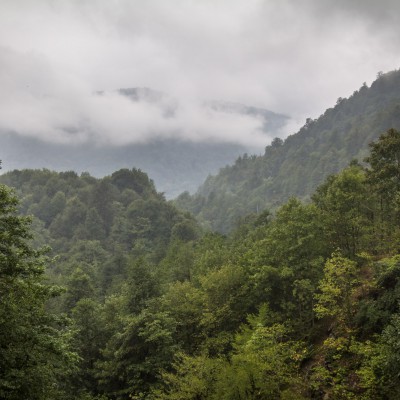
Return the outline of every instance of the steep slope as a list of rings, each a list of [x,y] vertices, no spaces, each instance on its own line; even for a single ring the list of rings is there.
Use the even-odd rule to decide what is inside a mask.
[[[343,169],[352,159],[356,158],[362,161],[366,154],[369,143],[389,128],[398,128],[400,124],[400,71],[395,71],[385,74],[379,74],[377,80],[368,88],[365,84],[347,99],[339,98],[335,106],[328,109],[316,120],[309,119],[297,133],[288,137],[284,142],[276,138],[262,156],[244,156],[237,159],[234,165],[223,168],[217,175],[208,177],[195,195],[191,196],[187,193],[180,195],[176,201],[179,206],[192,212],[206,225],[222,232],[228,232],[239,217],[268,208],[273,209],[284,202],[291,196],[307,198],[326,177]]]

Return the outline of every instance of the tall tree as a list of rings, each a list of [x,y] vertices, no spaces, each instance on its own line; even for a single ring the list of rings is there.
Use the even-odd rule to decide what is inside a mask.
[[[388,253],[397,250],[397,242],[400,235],[400,203],[399,199],[400,185],[400,132],[394,129],[390,129],[380,136],[379,140],[370,144],[370,156],[365,159],[371,166],[367,171],[367,179],[373,191],[377,196],[377,235],[377,239],[381,244],[381,251]],[[393,250],[393,243],[395,247]]]
[[[365,183],[365,171],[358,163],[353,163],[337,175],[331,176],[318,188],[312,197],[314,203],[317,207],[327,240],[331,243],[332,250],[339,248],[345,256],[354,258],[356,254],[363,250],[370,244],[368,240],[372,230],[373,215],[374,213],[371,196],[369,192],[368,187]]]
[[[44,277],[44,267],[46,260],[44,251],[33,249],[29,242],[31,238],[30,227],[30,218],[17,215],[17,206],[18,202],[11,190],[4,185],[0,185],[0,398],[11,400],[29,399],[34,400],[57,399],[61,388],[58,379],[59,374],[65,374],[75,356],[69,350],[65,334],[57,325],[55,319],[45,311],[45,301],[54,294],[55,289],[45,284]]]
[[[370,156],[365,159],[372,166],[368,171],[368,176],[370,181],[379,191],[387,196],[393,197],[396,192],[400,191],[400,132],[394,129],[390,129],[379,137],[379,140],[370,144]]]

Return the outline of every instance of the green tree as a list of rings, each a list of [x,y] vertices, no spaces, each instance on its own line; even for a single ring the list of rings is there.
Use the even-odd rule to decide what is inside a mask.
[[[320,220],[323,225],[326,236],[326,240],[331,244],[333,250],[339,248],[345,256],[354,258],[357,253],[368,248],[370,243],[368,242],[369,236],[372,232],[373,210],[373,203],[367,186],[365,183],[365,173],[363,169],[360,165],[354,163],[337,175],[329,177],[324,184],[318,188],[312,198],[320,213]]]
[[[57,325],[55,318],[48,314],[45,309],[45,303],[55,292],[54,288],[46,284],[44,278],[44,268],[46,260],[43,250],[34,250],[29,243],[31,237],[29,217],[22,217],[17,215],[17,200],[13,193],[6,187],[0,184],[0,398],[10,400],[33,399],[31,400],[57,399],[61,388],[59,379],[61,374],[67,374],[72,365],[75,356],[70,350],[67,338],[68,331],[63,332]]]
[[[335,317],[338,321],[347,326],[351,326],[354,321],[354,317],[355,305],[353,295],[354,288],[358,282],[357,275],[357,266],[355,262],[343,257],[340,253],[335,253],[326,263],[324,269],[324,276],[320,283],[319,288],[320,292],[315,295],[317,302],[315,306],[315,310],[317,317],[321,318],[326,317]]]
[[[301,381],[298,374],[300,361],[304,358],[305,353],[300,342],[292,342],[287,339],[287,330],[282,324],[276,324],[266,327],[260,323],[260,318],[253,319],[256,326],[244,328],[241,333],[237,335],[234,352],[229,363],[220,372],[215,388],[215,393],[212,399],[225,400],[247,399],[251,400],[274,399],[303,399]]]
[[[165,281],[169,282],[191,280],[194,261],[194,251],[192,242],[187,243],[176,239],[169,246],[165,257],[160,264],[160,274],[162,274]]]
[[[146,309],[138,315],[125,317],[125,327],[110,339],[103,353],[104,361],[98,363],[100,384],[105,393],[113,399],[123,400],[133,398],[139,398],[149,393],[151,389],[159,386],[161,372],[170,368],[174,354],[178,349],[173,340],[173,333],[175,329],[175,321],[165,312],[152,312]]]
[[[182,400],[186,399],[201,400],[228,400],[247,399],[251,400],[274,399],[303,399],[302,393],[303,389],[299,375],[299,365],[304,358],[305,352],[302,343],[288,340],[286,328],[280,324],[269,326],[264,325],[264,310],[260,310],[260,315],[249,317],[249,325],[244,325],[234,340],[234,349],[228,358],[222,357],[212,358],[203,353],[195,356],[191,356],[181,353],[175,358],[174,372],[163,373],[164,388],[157,393],[156,399]]]
[[[101,240],[105,239],[106,235],[106,231],[104,227],[104,222],[95,208],[90,208],[87,212],[85,222],[86,233],[89,240]]]
[[[198,288],[194,287],[192,283],[187,281],[183,282],[177,281],[169,286],[165,294],[160,298],[157,307],[163,311],[168,312],[171,317],[176,321],[176,328],[174,332],[174,341],[188,354],[192,354],[196,352],[205,338],[204,327],[202,323],[205,299],[205,294]]]
[[[203,354],[196,356],[189,356],[183,353],[178,353],[175,357],[173,367],[175,372],[163,372],[162,376],[163,382],[163,389],[155,390],[155,399],[164,400],[206,400],[213,399],[213,395],[215,390],[215,384],[220,371],[226,366],[226,362],[221,359],[211,358]]]
[[[375,186],[378,191],[388,197],[393,198],[394,195],[400,191],[400,132],[394,129],[390,129],[379,137],[379,140],[370,144],[370,155],[365,159],[370,165],[368,172],[369,181]]]
[[[400,379],[399,375],[400,361],[400,314],[394,314],[390,323],[384,330],[380,338],[379,352],[374,361],[376,374],[380,377],[380,389],[387,399],[394,400],[400,398]]]
[[[247,264],[252,277],[251,281],[255,289],[251,293],[258,298],[258,303],[268,302],[272,311],[278,313],[281,317],[280,322],[288,320],[303,333],[313,324],[313,293],[322,274],[323,262],[328,253],[323,227],[314,204],[304,205],[298,199],[292,198],[277,211],[275,219],[257,232],[257,236],[249,235],[247,247],[242,250],[241,263]]]
[[[243,267],[232,265],[224,265],[220,269],[210,272],[206,275],[199,278],[200,282],[201,288],[205,295],[205,300],[202,325],[210,338],[224,332],[234,332],[246,318],[246,314],[251,311],[250,292],[249,280]],[[217,351],[222,349],[216,349]]]
[[[88,392],[94,394],[98,394],[98,386],[95,365],[101,358],[101,351],[105,346],[107,337],[106,333],[106,329],[102,315],[102,306],[93,300],[88,298],[82,298],[76,305],[72,311],[72,316],[74,324],[75,332],[73,336],[73,341],[74,347],[78,353],[80,358],[78,366],[79,368],[73,376],[72,389],[77,393]]]
[[[376,239],[380,248],[380,252],[386,252],[386,254],[398,250],[397,242],[400,236],[400,175],[400,132],[394,129],[390,129],[380,136],[379,140],[370,144],[370,156],[365,159],[371,166],[367,171],[367,180],[376,196],[376,221],[375,225],[376,229]]]
[[[126,305],[128,313],[133,314],[139,314],[145,307],[148,301],[159,294],[159,282],[156,276],[151,270],[151,266],[142,258],[133,261],[128,267],[127,279],[123,289],[125,296]]]
[[[78,301],[84,298],[91,298],[94,294],[94,290],[92,282],[90,276],[86,273],[78,266],[73,272],[67,283],[67,292],[65,298],[65,306],[67,311],[71,311],[76,305]]]
[[[78,228],[84,224],[86,216],[86,206],[77,198],[75,197],[67,201],[66,205],[62,213],[57,215],[57,216],[52,222],[49,228],[52,235],[56,238],[71,238],[76,235]]]

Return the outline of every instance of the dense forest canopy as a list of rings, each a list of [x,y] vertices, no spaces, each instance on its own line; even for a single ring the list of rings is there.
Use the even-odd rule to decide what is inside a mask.
[[[14,171],[3,175],[0,181],[14,187],[19,197],[19,213],[35,215],[31,227],[29,218],[17,214],[17,200],[5,185],[1,186],[0,222],[2,227],[1,290],[2,345],[1,349],[0,396],[5,399],[121,400],[136,399],[395,399],[399,397],[400,345],[398,341],[400,292],[400,260],[399,255],[400,213],[399,209],[400,171],[399,162],[400,132],[391,128],[371,145],[366,167],[354,161],[340,172],[327,178],[316,190],[307,204],[292,197],[273,214],[267,211],[250,215],[228,236],[202,231],[190,215],[179,212],[158,193],[145,173],[138,170],[120,170],[102,180],[72,172],[58,173],[45,170]],[[55,258],[50,258],[34,246],[51,243]]]

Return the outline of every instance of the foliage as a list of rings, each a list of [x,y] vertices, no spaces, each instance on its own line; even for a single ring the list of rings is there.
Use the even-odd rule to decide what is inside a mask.
[[[326,262],[324,269],[324,276],[320,282],[319,289],[320,292],[315,295],[317,302],[315,306],[315,311],[318,318],[329,317],[334,317],[339,321],[349,326],[354,317],[354,304],[352,304],[352,292],[354,287],[357,283],[357,274],[356,263],[351,261],[336,253]]]
[[[45,304],[48,299],[57,293],[57,289],[45,282],[44,271],[46,262],[45,249],[39,250],[32,248],[29,241],[31,237],[30,218],[17,215],[17,200],[13,193],[3,185],[0,185],[0,348],[0,397],[6,399],[16,399],[28,398],[33,400],[56,399],[62,395],[62,377],[68,376],[77,357],[70,347],[70,333],[57,317],[50,315],[45,309]]]
[[[353,258],[366,246],[371,246],[371,244],[363,242],[371,240],[373,213],[373,206],[371,198],[368,195],[368,187],[366,183],[365,171],[358,163],[353,163],[335,176],[330,176],[316,191],[312,197],[313,201],[317,206],[322,218],[324,222],[325,234],[333,247],[342,251],[344,255]]]
[[[219,377],[216,385],[214,398],[231,400],[239,398],[252,399],[260,399],[267,398],[271,399],[290,398],[302,399],[302,387],[298,372],[299,364],[304,355],[301,343],[288,341],[285,337],[287,333],[287,328],[280,324],[276,324],[266,327],[258,322],[250,328],[244,328],[241,333],[237,336],[234,347],[234,352],[229,363]]]
[[[0,398],[13,398],[93,400],[164,399],[393,399],[398,398],[400,269],[398,241],[399,221],[396,217],[399,190],[390,176],[385,184],[383,172],[388,169],[381,151],[389,143],[396,147],[400,137],[388,132],[372,146],[380,155],[368,168],[353,162],[340,173],[327,178],[306,204],[293,196],[272,214],[268,209],[241,219],[232,234],[204,233],[189,214],[180,212],[159,193],[145,174],[136,170],[122,170],[102,179],[77,174],[24,170],[2,175],[1,179],[13,183],[22,198],[20,212],[35,214],[35,243],[50,242],[58,256],[52,260],[46,260],[42,251],[33,250],[28,229],[29,217],[18,216],[14,196],[2,185],[4,209],[0,210],[1,242],[1,296]],[[53,289],[43,281],[45,263],[50,264],[46,274],[49,281],[66,287],[61,297],[50,299]],[[276,140],[268,153],[280,152],[287,145]],[[381,187],[387,184],[392,196],[383,199]],[[70,319],[70,328],[60,323],[66,313]],[[58,321],[48,314],[49,310],[58,314]],[[246,156],[240,161],[244,166],[250,162]],[[77,361],[73,370],[70,360]]]

